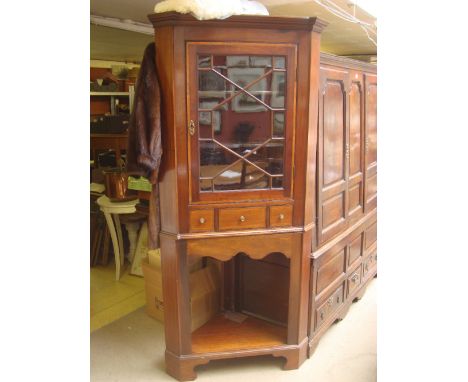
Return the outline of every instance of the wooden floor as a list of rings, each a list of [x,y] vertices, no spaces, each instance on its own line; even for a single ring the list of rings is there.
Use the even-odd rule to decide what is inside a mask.
[[[268,347],[280,345],[286,343],[286,328],[266,322],[266,321],[251,317],[248,317],[244,322],[240,323],[235,322],[226,318],[220,314],[192,333],[192,352],[197,353],[217,352],[219,351]]]
[[[92,332],[128,314],[145,305],[144,278],[128,274],[129,266],[127,266],[120,280],[115,281],[115,267],[113,261],[107,266],[100,266],[92,267],[90,271],[90,328]]]

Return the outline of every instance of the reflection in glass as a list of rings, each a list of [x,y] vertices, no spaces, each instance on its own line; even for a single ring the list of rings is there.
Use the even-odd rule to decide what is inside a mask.
[[[226,56],[225,60],[227,68],[228,67],[248,67],[249,65],[249,56]],[[217,59],[219,58],[215,56]]]
[[[272,91],[271,106],[275,108],[284,108],[285,104],[284,100],[285,94],[285,72],[274,72],[272,80]]]
[[[275,69],[285,69],[285,57],[280,57],[280,56],[278,57],[274,57],[274,65]]]
[[[224,92],[226,89],[225,80],[213,71],[199,71],[199,91],[220,91]]]
[[[284,141],[277,141],[275,142],[270,142],[264,146],[259,149],[255,150],[252,155],[247,159],[270,174],[275,175],[279,175],[283,173]]]
[[[273,137],[284,137],[284,112],[274,112],[273,129]]]
[[[200,56],[198,62],[199,68],[209,68],[198,72],[199,140],[200,160],[200,190],[208,192],[226,190],[283,188],[283,171],[285,124],[285,85],[286,77],[284,57],[238,55],[234,56]]]
[[[201,68],[209,68],[211,65],[211,56],[206,56],[200,55],[198,58],[198,67]]]
[[[250,59],[250,67],[256,67],[267,68],[271,68],[272,66],[272,58],[268,56],[251,56]]]
[[[212,136],[212,123],[211,112],[199,112],[199,137],[202,138],[211,138]]]

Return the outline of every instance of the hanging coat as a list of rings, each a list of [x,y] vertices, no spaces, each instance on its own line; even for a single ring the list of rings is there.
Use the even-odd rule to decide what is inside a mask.
[[[148,249],[154,249],[159,247],[159,233],[160,229],[159,206],[158,177],[162,153],[161,136],[161,102],[160,91],[155,62],[156,57],[155,44],[151,43],[146,47],[135,87],[135,96],[129,122],[126,167],[128,173],[147,177],[152,185],[148,222]]]

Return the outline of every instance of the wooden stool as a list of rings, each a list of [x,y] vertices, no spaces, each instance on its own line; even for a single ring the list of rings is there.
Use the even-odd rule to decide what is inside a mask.
[[[121,269],[124,263],[124,247],[120,219],[119,215],[126,214],[132,214],[136,212],[136,205],[139,201],[138,199],[122,202],[113,202],[106,196],[102,196],[97,199],[97,203],[104,214],[110,233],[114,251],[116,270],[116,280],[119,280],[121,275]],[[133,224],[127,224],[126,227],[129,234],[130,248],[130,258],[132,259],[136,243],[136,239],[138,230],[137,225]]]

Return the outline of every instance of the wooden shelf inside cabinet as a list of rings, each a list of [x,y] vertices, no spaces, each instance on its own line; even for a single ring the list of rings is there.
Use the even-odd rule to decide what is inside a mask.
[[[219,314],[204,325],[192,333],[192,352],[197,354],[237,350],[255,349],[273,347],[286,344],[287,336],[287,328],[270,323],[266,321],[252,317],[248,317],[244,322],[238,323],[228,319],[223,314]]]

